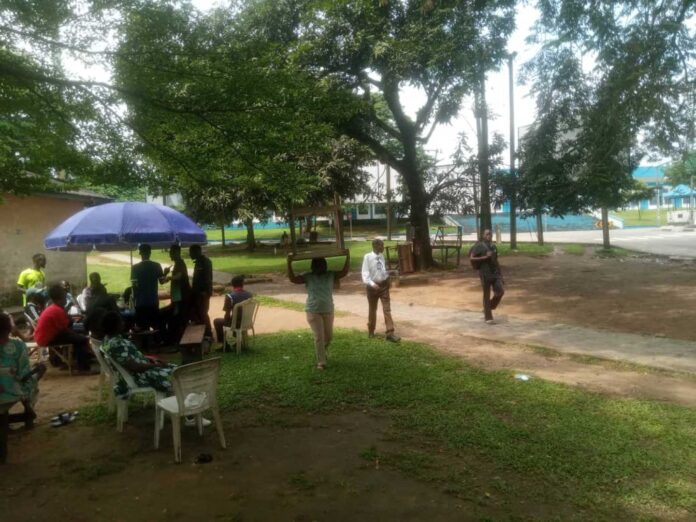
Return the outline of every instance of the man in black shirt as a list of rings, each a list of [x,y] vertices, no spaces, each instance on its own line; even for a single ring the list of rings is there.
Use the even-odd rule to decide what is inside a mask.
[[[194,262],[194,267],[192,285],[191,289],[192,293],[192,298],[191,317],[193,322],[206,325],[205,335],[212,338],[212,331],[209,313],[209,305],[213,290],[213,283],[212,262],[207,256],[203,255],[200,245],[192,245],[189,250],[190,257]]]
[[[473,266],[478,268],[483,291],[484,318],[487,324],[495,324],[492,313],[498,306],[504,294],[503,277],[498,263],[496,246],[492,241],[492,235],[490,230],[484,230],[482,240],[476,243],[470,251],[469,256]],[[492,287],[494,295],[493,298],[490,297]]]

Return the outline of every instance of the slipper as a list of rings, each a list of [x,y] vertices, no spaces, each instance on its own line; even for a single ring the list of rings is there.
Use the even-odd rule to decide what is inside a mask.
[[[195,462],[197,464],[203,464],[212,462],[213,458],[211,454],[203,453],[201,453],[196,457]]]
[[[79,411],[75,411],[71,413],[66,412],[62,413],[55,417],[51,418],[51,425],[54,427],[60,427],[72,423],[79,415]]]

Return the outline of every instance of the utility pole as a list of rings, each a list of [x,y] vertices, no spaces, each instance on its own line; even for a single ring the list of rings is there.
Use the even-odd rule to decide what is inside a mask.
[[[489,167],[488,124],[488,113],[486,101],[486,96],[485,71],[482,69],[479,73],[477,85],[477,92],[475,92],[477,116],[480,122],[478,126],[479,133],[478,140],[478,158],[480,189],[480,214],[481,218],[479,232],[479,236],[482,236],[484,230],[488,230],[492,229],[491,221]]]
[[[513,63],[516,53],[514,52],[508,55],[509,81],[510,128],[510,169],[511,185],[512,189],[509,195],[510,199],[510,248],[514,251],[517,247],[516,206],[517,188],[517,175],[515,165],[515,133],[514,110],[514,88]]]
[[[390,166],[388,163],[386,166],[386,199],[387,229],[387,238],[390,242],[392,239],[392,218],[391,195],[391,179]]]

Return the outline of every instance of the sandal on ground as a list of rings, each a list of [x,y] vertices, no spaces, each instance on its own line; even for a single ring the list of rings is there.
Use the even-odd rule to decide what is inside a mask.
[[[76,419],[79,414],[78,410],[73,412],[64,412],[56,416],[51,419],[51,425],[54,427],[60,427],[72,423]]]
[[[317,369],[322,371],[326,369],[326,364],[322,363],[318,363],[316,367]]]

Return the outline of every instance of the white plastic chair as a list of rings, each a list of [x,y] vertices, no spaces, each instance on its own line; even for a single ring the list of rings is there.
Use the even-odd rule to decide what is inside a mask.
[[[226,449],[226,444],[217,399],[217,391],[221,359],[218,357],[177,367],[172,373],[171,380],[175,395],[157,401],[156,406],[157,415],[155,425],[154,443],[155,449],[159,448],[160,431],[163,426],[165,412],[169,414],[172,424],[173,441],[175,462],[181,462],[181,417],[196,416],[199,435],[203,435],[202,415],[204,411],[211,410],[221,447]]]
[[[118,432],[123,432],[123,427],[128,418],[128,405],[130,397],[137,394],[154,394],[155,398],[155,403],[166,396],[164,393],[151,387],[141,387],[137,385],[131,374],[118,363],[109,356],[107,352],[100,348],[105,360],[111,366],[115,379],[119,374],[124,380],[128,386],[129,394],[129,398],[124,399],[116,397],[117,427]],[[158,421],[157,409],[155,409],[155,420]]]
[[[248,299],[235,305],[232,310],[231,319],[231,327],[223,327],[224,335],[224,348],[234,340],[237,354],[241,353],[243,341],[248,337],[247,333],[248,329],[252,331],[253,340],[255,341],[255,332],[254,327],[256,316],[258,312],[259,302],[253,299]],[[240,313],[241,315],[241,323],[240,320]]]
[[[106,360],[101,348],[103,341],[90,337],[90,343],[91,349],[97,360],[100,367],[100,372],[98,390],[98,402],[101,403],[103,399],[103,394],[105,387],[108,395],[108,408],[110,412],[115,409],[116,403],[113,387],[118,377]]]

